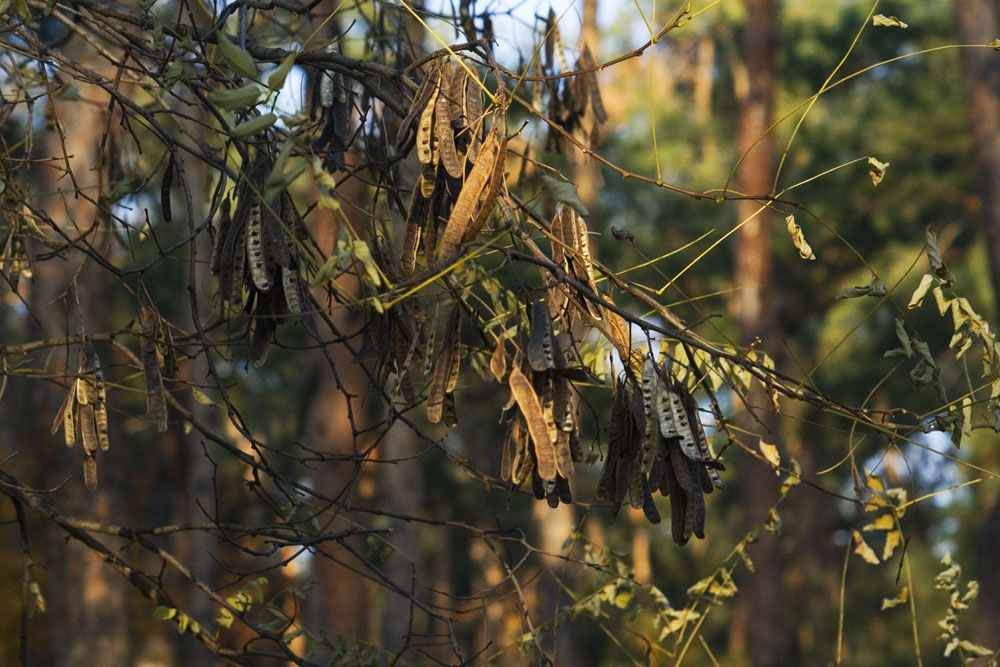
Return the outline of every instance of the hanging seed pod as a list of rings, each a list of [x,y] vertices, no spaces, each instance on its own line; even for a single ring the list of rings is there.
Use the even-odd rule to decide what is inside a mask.
[[[443,412],[444,400],[450,384],[453,392],[457,379],[456,360],[453,358],[457,355],[459,343],[458,338],[460,323],[460,307],[457,303],[449,317],[441,347],[435,362],[433,377],[428,396],[427,411],[427,419],[432,423],[440,423]]]
[[[520,368],[515,367],[511,372],[508,382],[518,406],[525,419],[529,433],[534,444],[539,474],[543,482],[553,484],[557,473],[555,450],[555,446],[550,437],[543,410],[537,395],[527,377],[521,372]]]
[[[404,236],[400,259],[400,266],[403,273],[408,274],[414,272],[421,233],[425,218],[430,208],[430,201],[422,194],[423,180],[422,174],[418,179],[418,183],[414,187],[404,228]]]
[[[642,509],[647,519],[653,524],[657,524],[661,522],[661,518],[654,501],[650,489],[650,485],[647,481],[646,476],[642,476],[642,486],[643,500]]]
[[[596,71],[596,67],[593,56],[588,45],[584,43],[579,66],[579,69],[584,70],[583,79],[585,86],[586,93],[590,100],[595,119],[601,125],[607,121],[607,114],[603,104],[597,80]]]
[[[655,364],[648,354],[643,365],[641,378],[642,388],[642,406],[644,423],[641,462],[642,471],[648,473],[651,467],[656,449],[659,443],[659,435],[657,425],[656,395],[660,381]]]
[[[704,429],[698,414],[697,402],[692,394],[682,387],[681,397],[697,448],[701,474],[711,483],[702,485],[705,493],[711,493],[714,488],[724,488],[724,484],[721,479],[717,470],[721,464],[716,461],[710,449]]]
[[[437,150],[435,145],[436,141],[435,134],[434,116],[435,108],[440,89],[440,81],[438,81],[433,89],[425,107],[421,113],[417,129],[417,154],[419,162],[424,165],[434,165],[436,161],[432,159]]]
[[[409,134],[414,128],[415,123],[420,119],[433,93],[437,90],[440,74],[440,61],[436,61],[432,68],[419,87],[407,114],[400,124],[395,140],[396,149],[401,150],[408,138]]]
[[[147,416],[156,426],[159,432],[165,432],[167,427],[167,415],[165,394],[157,354],[157,346],[160,317],[152,303],[143,285],[140,284],[138,289],[139,299],[139,320],[141,332],[140,349],[147,396]]]
[[[460,117],[461,111],[453,96],[453,80],[455,76],[451,67],[447,65],[442,68],[441,73],[440,91],[436,100],[435,115],[435,129],[437,137],[440,162],[450,176],[459,179],[465,176],[464,160],[460,160],[456,148],[453,121]]]
[[[492,374],[497,382],[502,382],[507,371],[506,364],[506,352],[505,347],[506,341],[505,337],[502,333],[498,339],[497,344],[490,359],[490,369]]]
[[[265,249],[263,214],[262,205],[260,201],[255,200],[251,205],[247,222],[246,237],[246,253],[252,279],[257,290],[261,292],[268,292],[271,288],[271,282],[269,277],[268,260]]]
[[[439,262],[454,255],[468,228],[481,198],[493,172],[499,155],[499,141],[498,130],[494,127],[488,135],[482,151],[460,192],[449,217],[443,234],[441,247],[437,256]]]
[[[540,372],[555,368],[553,352],[553,335],[551,323],[545,304],[539,299],[532,302],[530,323],[531,327],[527,351],[527,357],[529,365],[533,370]]]

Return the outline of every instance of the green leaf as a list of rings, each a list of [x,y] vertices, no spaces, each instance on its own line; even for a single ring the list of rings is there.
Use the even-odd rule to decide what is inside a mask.
[[[215,90],[209,93],[207,97],[212,102],[224,110],[231,110],[252,105],[260,98],[261,89],[255,83],[235,89],[225,89]]]
[[[169,90],[181,79],[184,73],[183,66],[180,60],[173,60],[168,67],[164,75],[164,89]]]
[[[250,78],[256,78],[258,74],[255,62],[252,56],[246,51],[231,41],[225,34],[220,32],[218,35],[218,46],[223,56],[227,61],[234,72],[240,75]]]
[[[230,130],[230,135],[239,139],[245,139],[255,135],[269,128],[276,122],[277,118],[276,114],[272,113],[268,113],[263,115],[247,120],[237,125]]]
[[[576,186],[567,181],[559,179],[543,173],[541,177],[543,184],[555,201],[563,203],[568,205],[574,209],[582,216],[588,216],[589,212],[578,196]]]
[[[279,91],[284,85],[287,75],[291,70],[299,53],[298,49],[291,49],[282,60],[279,66],[268,75],[267,86],[273,91]]]
[[[903,29],[907,28],[909,26],[894,16],[887,17],[881,14],[879,14],[873,17],[873,26],[892,27],[897,27]]]
[[[907,305],[908,310],[921,306],[924,298],[933,281],[933,277],[929,274],[924,274],[918,286],[914,291]]]

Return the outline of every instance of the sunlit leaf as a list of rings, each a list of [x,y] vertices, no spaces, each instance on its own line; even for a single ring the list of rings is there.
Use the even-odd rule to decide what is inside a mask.
[[[780,457],[776,447],[773,445],[765,443],[763,440],[760,440],[759,445],[760,450],[765,459],[776,469],[780,466]]]
[[[886,171],[890,163],[883,163],[873,157],[868,157],[868,163],[871,167],[869,174],[874,186],[877,186],[883,179]]]
[[[903,543],[903,534],[898,530],[893,530],[886,533],[886,539],[882,555],[882,560],[887,561],[893,554],[896,548]]]
[[[355,240],[352,245],[352,252],[356,259],[361,262],[364,268],[368,281],[377,287],[381,285],[381,277],[377,266],[366,242],[362,240]]]
[[[890,609],[907,602],[909,595],[909,591],[908,587],[903,587],[898,595],[893,598],[884,598],[882,602],[881,610]]]
[[[856,544],[855,553],[859,554],[866,562],[873,564],[879,564],[880,561],[875,553],[863,539],[860,532],[855,529],[852,533]]]
[[[863,531],[886,530],[893,530],[895,527],[895,522],[893,516],[890,514],[883,514],[874,521],[870,523],[863,528]]]
[[[925,295],[932,284],[933,278],[930,274],[924,274],[918,286],[914,291],[907,305],[908,310],[921,306]]]
[[[909,26],[894,16],[887,17],[881,14],[873,16],[873,25],[877,26],[892,27],[897,27],[903,29],[907,28]]]

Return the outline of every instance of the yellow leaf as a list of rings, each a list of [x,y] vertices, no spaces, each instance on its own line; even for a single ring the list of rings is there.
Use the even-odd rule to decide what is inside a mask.
[[[352,245],[352,252],[356,259],[362,263],[367,277],[372,284],[377,287],[381,285],[381,277],[377,266],[372,256],[369,248],[366,242],[362,240],[355,240]]]
[[[891,599],[887,598],[884,598],[882,603],[881,610],[886,610],[905,603],[908,599],[908,587],[904,587],[896,597]]]
[[[885,561],[891,557],[897,547],[903,543],[903,537],[901,532],[897,530],[894,530],[886,534],[886,540],[882,555],[882,560]]]
[[[895,527],[895,522],[892,514],[883,514],[874,521],[864,527],[862,531],[887,530],[893,530]]]
[[[911,309],[921,306],[925,295],[932,283],[933,277],[929,274],[924,274],[918,286],[913,293],[906,308]]]
[[[796,224],[793,214],[786,217],[786,223],[787,229],[792,238],[793,243],[798,250],[801,258],[809,260],[816,260],[816,257],[807,241],[805,239],[800,226]]]
[[[897,27],[903,29],[907,28],[909,26],[894,16],[887,17],[881,14],[879,14],[873,17],[873,25],[885,27]]]
[[[776,469],[780,466],[780,457],[775,446],[768,444],[761,440],[759,443],[760,450],[765,459]]]
[[[857,544],[854,552],[858,554],[867,562],[873,564],[879,564],[880,561],[875,553],[862,537],[860,532],[854,529],[853,534],[854,539]]]

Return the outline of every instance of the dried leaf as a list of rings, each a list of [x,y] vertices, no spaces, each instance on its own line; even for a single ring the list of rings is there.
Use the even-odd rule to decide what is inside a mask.
[[[894,598],[884,598],[882,602],[881,610],[890,609],[899,605],[904,604],[908,601],[909,593],[908,587],[903,587],[898,595]]]
[[[869,174],[874,186],[877,186],[883,179],[886,171],[890,163],[883,163],[873,157],[868,157],[868,163],[871,167]]]
[[[918,286],[914,291],[907,305],[908,310],[921,306],[925,295],[932,284],[933,280],[932,276],[929,274],[924,274]]]
[[[766,461],[772,465],[777,470],[780,466],[780,457],[776,446],[766,443],[762,439],[759,442],[759,448]]]
[[[887,17],[881,14],[873,16],[873,26],[892,27],[897,27],[903,29],[907,28],[909,26],[894,16]]]
[[[860,532],[853,529],[852,534],[856,543],[855,553],[859,554],[866,562],[873,564],[879,564],[880,561],[875,553],[862,537]]]
[[[957,280],[947,267],[942,258],[938,248],[937,235],[928,227],[925,232],[926,242],[925,248],[931,268],[940,280],[943,286],[947,287],[953,284]]]
[[[809,260],[816,260],[816,257],[807,241],[805,239],[800,226],[796,223],[793,215],[786,216],[786,223],[787,229],[792,238],[793,243],[798,250],[801,258]]]

